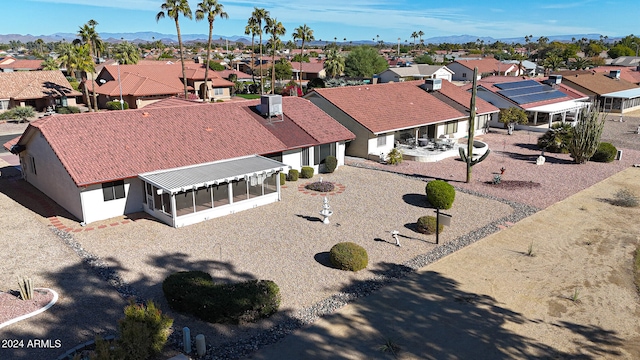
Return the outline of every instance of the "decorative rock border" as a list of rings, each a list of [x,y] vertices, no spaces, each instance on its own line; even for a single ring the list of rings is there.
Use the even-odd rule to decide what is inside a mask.
[[[45,306],[37,310],[32,312],[12,319],[0,324],[0,328],[2,328],[18,322],[34,316],[39,314],[47,310],[53,306],[57,301],[59,297],[58,293],[52,289],[46,288],[34,288],[34,290],[45,290],[51,292],[53,296],[52,300]]]
[[[333,183],[335,187],[334,191],[328,192],[319,192],[311,190],[306,189],[306,186],[312,183],[313,182],[308,182],[297,186],[298,187],[298,191],[302,192],[302,193],[311,195],[312,196],[323,196],[340,194],[344,192],[346,188],[346,186],[342,184],[337,183]]]

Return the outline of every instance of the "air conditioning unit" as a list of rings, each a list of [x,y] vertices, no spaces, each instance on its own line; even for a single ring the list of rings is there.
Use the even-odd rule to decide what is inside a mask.
[[[265,94],[261,96],[260,112],[262,116],[272,117],[275,116],[279,116],[283,114],[282,105],[282,96],[274,94]]]
[[[547,82],[550,85],[557,85],[561,83],[562,81],[562,75],[549,75]]]
[[[429,79],[425,79],[425,82],[423,86],[424,89],[430,92],[440,90],[442,87],[442,79],[438,79],[428,78]]]
[[[620,70],[611,70],[609,73],[609,77],[613,79],[620,79]]]

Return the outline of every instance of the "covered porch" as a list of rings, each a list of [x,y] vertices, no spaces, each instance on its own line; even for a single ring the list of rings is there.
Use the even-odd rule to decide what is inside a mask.
[[[145,195],[143,199],[145,211],[159,220],[174,227],[180,227],[275,202],[280,200],[280,190],[279,173],[289,167],[283,163],[257,155],[243,157],[192,166],[144,173],[138,176],[144,183]]]
[[[576,101],[566,101],[563,102],[538,106],[525,109],[529,118],[529,123],[525,125],[517,125],[516,129],[522,129],[546,131],[551,127],[554,122],[559,122],[563,123],[576,121],[582,109],[591,107],[590,102]]]
[[[626,112],[640,109],[640,88],[632,89],[614,92],[601,95],[601,107],[603,111],[607,112],[624,114]]]

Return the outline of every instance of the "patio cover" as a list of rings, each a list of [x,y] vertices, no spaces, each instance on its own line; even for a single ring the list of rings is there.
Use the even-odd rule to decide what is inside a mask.
[[[640,88],[633,88],[635,89],[631,89],[613,92],[605,94],[602,94],[601,97],[617,98],[626,99],[632,99],[640,97]]]
[[[227,182],[234,180],[244,179],[256,175],[272,173],[276,171],[283,171],[289,167],[284,163],[257,155],[230,159],[215,162],[157,171],[140,174],[137,176],[144,181],[153,185],[167,193],[173,194],[190,189],[194,189]]]
[[[559,113],[582,109],[582,108],[590,106],[590,103],[579,101],[566,101],[562,102],[544,105],[525,109],[530,112],[551,113]]]

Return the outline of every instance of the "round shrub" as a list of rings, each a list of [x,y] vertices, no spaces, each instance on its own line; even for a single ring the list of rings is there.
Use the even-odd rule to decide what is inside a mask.
[[[171,274],[164,281],[162,286],[164,294],[171,308],[179,312],[190,314],[202,320],[213,323],[229,323],[236,324],[254,322],[261,318],[265,318],[277,312],[281,302],[279,287],[271,280],[251,280],[238,283],[226,284],[215,284],[209,274],[199,271],[185,271]]]
[[[358,271],[365,268],[368,264],[368,254],[364,248],[352,242],[342,242],[333,246],[330,251],[330,260],[332,265],[342,270],[354,271]]]
[[[453,186],[446,182],[442,180],[434,180],[429,182],[428,182],[425,189],[427,197],[428,202],[434,207],[440,209],[450,209],[455,199],[455,190]]]
[[[436,217],[432,216],[423,216],[418,219],[417,224],[417,231],[424,234],[435,234],[436,226]],[[438,234],[442,233],[445,225],[439,224],[439,229]]]
[[[338,163],[338,161],[336,157],[334,156],[328,156],[325,160],[325,169],[327,173],[333,173],[337,167]]]
[[[109,110],[122,110],[122,107],[120,101],[110,101],[106,103],[106,108]],[[129,106],[127,102],[123,102],[123,105],[125,110],[129,109]]]
[[[568,153],[568,146],[571,142],[573,137],[573,128],[571,124],[567,123],[554,123],[549,130],[538,139],[537,144],[541,150],[553,153]]]
[[[333,183],[324,181],[320,182],[319,180],[318,182],[314,182],[309,184],[305,186],[305,188],[313,191],[324,192],[329,192],[333,191],[335,187]]]
[[[288,173],[287,181],[297,181],[299,176],[299,171],[295,169],[290,169]]]
[[[281,172],[280,173],[280,186],[285,185],[286,177],[287,177],[285,173]]]
[[[309,166],[305,166],[301,168],[300,176],[303,178],[308,179],[313,177],[314,173],[314,168]]]
[[[613,145],[611,143],[601,142],[598,146],[596,151],[590,159],[591,161],[600,162],[611,162],[615,160],[617,153],[617,148]]]

